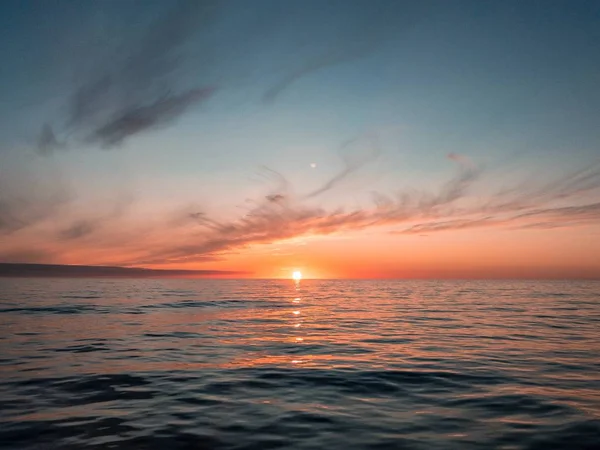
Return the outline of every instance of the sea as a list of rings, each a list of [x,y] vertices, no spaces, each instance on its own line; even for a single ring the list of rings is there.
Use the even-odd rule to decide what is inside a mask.
[[[152,279],[18,279],[0,279],[0,448],[21,450],[130,449],[140,450],[215,449],[324,449],[502,449],[507,450],[600,449],[600,281],[300,280]]]

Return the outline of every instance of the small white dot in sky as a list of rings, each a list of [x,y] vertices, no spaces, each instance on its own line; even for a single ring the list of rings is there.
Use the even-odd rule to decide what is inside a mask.
[[[310,166],[312,168],[316,168],[317,166],[317,164],[315,163],[311,163]]]

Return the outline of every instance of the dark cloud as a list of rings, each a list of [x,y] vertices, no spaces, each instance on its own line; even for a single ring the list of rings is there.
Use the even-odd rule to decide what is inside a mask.
[[[153,22],[139,38],[132,37],[122,41],[120,47],[107,52],[108,56],[102,58],[99,54],[95,60],[96,68],[66,99],[67,113],[65,118],[55,122],[55,128],[60,126],[61,134],[109,148],[119,145],[130,137],[153,129],[169,125],[193,106],[207,100],[214,91],[215,87],[186,86],[180,70],[184,60],[184,48],[193,35],[206,31],[214,20],[221,0],[182,1],[175,2],[172,7]],[[61,145],[51,125],[44,125],[38,141],[39,152],[50,153]],[[111,36],[104,36],[108,46]]]
[[[210,96],[214,89],[208,88],[204,89],[195,89],[176,95],[168,95],[155,101],[152,105],[138,106],[122,112],[119,116],[111,118],[109,122],[94,131],[87,140],[93,143],[97,142],[106,148],[113,147],[121,143],[128,137],[150,129],[168,125],[184,113],[191,105]]]
[[[270,195],[267,195],[266,198],[269,202],[281,202],[285,200],[285,196],[280,194],[274,194]]]
[[[284,74],[265,91],[264,101],[272,101],[298,79],[323,68],[360,58],[371,53],[389,38],[410,27],[420,15],[413,6],[391,1],[380,1],[373,5],[360,2],[332,2],[325,5],[321,2],[286,3],[273,8],[258,8],[249,11],[243,2],[227,2],[223,0],[182,0],[168,4],[144,29],[145,15],[141,15],[140,21],[127,31],[121,26],[112,27],[117,39],[107,29],[91,37],[87,28],[78,39],[93,41],[92,50],[79,61],[74,61],[74,72],[78,74],[75,90],[65,94],[63,111],[42,127],[37,143],[39,154],[49,154],[59,149],[87,143],[112,149],[134,136],[170,125],[192,108],[208,100],[218,87],[239,83],[245,72],[256,70],[261,78],[271,80],[278,71]],[[259,57],[266,38],[281,40],[282,62],[276,55],[249,69],[246,55],[255,53]],[[216,36],[228,43],[226,49]]]

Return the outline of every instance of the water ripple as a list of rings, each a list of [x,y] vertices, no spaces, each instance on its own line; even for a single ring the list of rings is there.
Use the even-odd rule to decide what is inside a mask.
[[[600,400],[598,340],[600,282],[515,282],[303,281],[300,286],[286,281],[187,280],[0,280],[4,300],[0,300],[0,405],[0,449],[248,449],[513,449],[600,449]]]

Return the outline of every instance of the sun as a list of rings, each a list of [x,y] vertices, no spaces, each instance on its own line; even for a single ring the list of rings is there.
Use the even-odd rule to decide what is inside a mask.
[[[292,278],[297,281],[301,280],[302,278],[302,273],[299,271],[294,271],[292,274]]]

